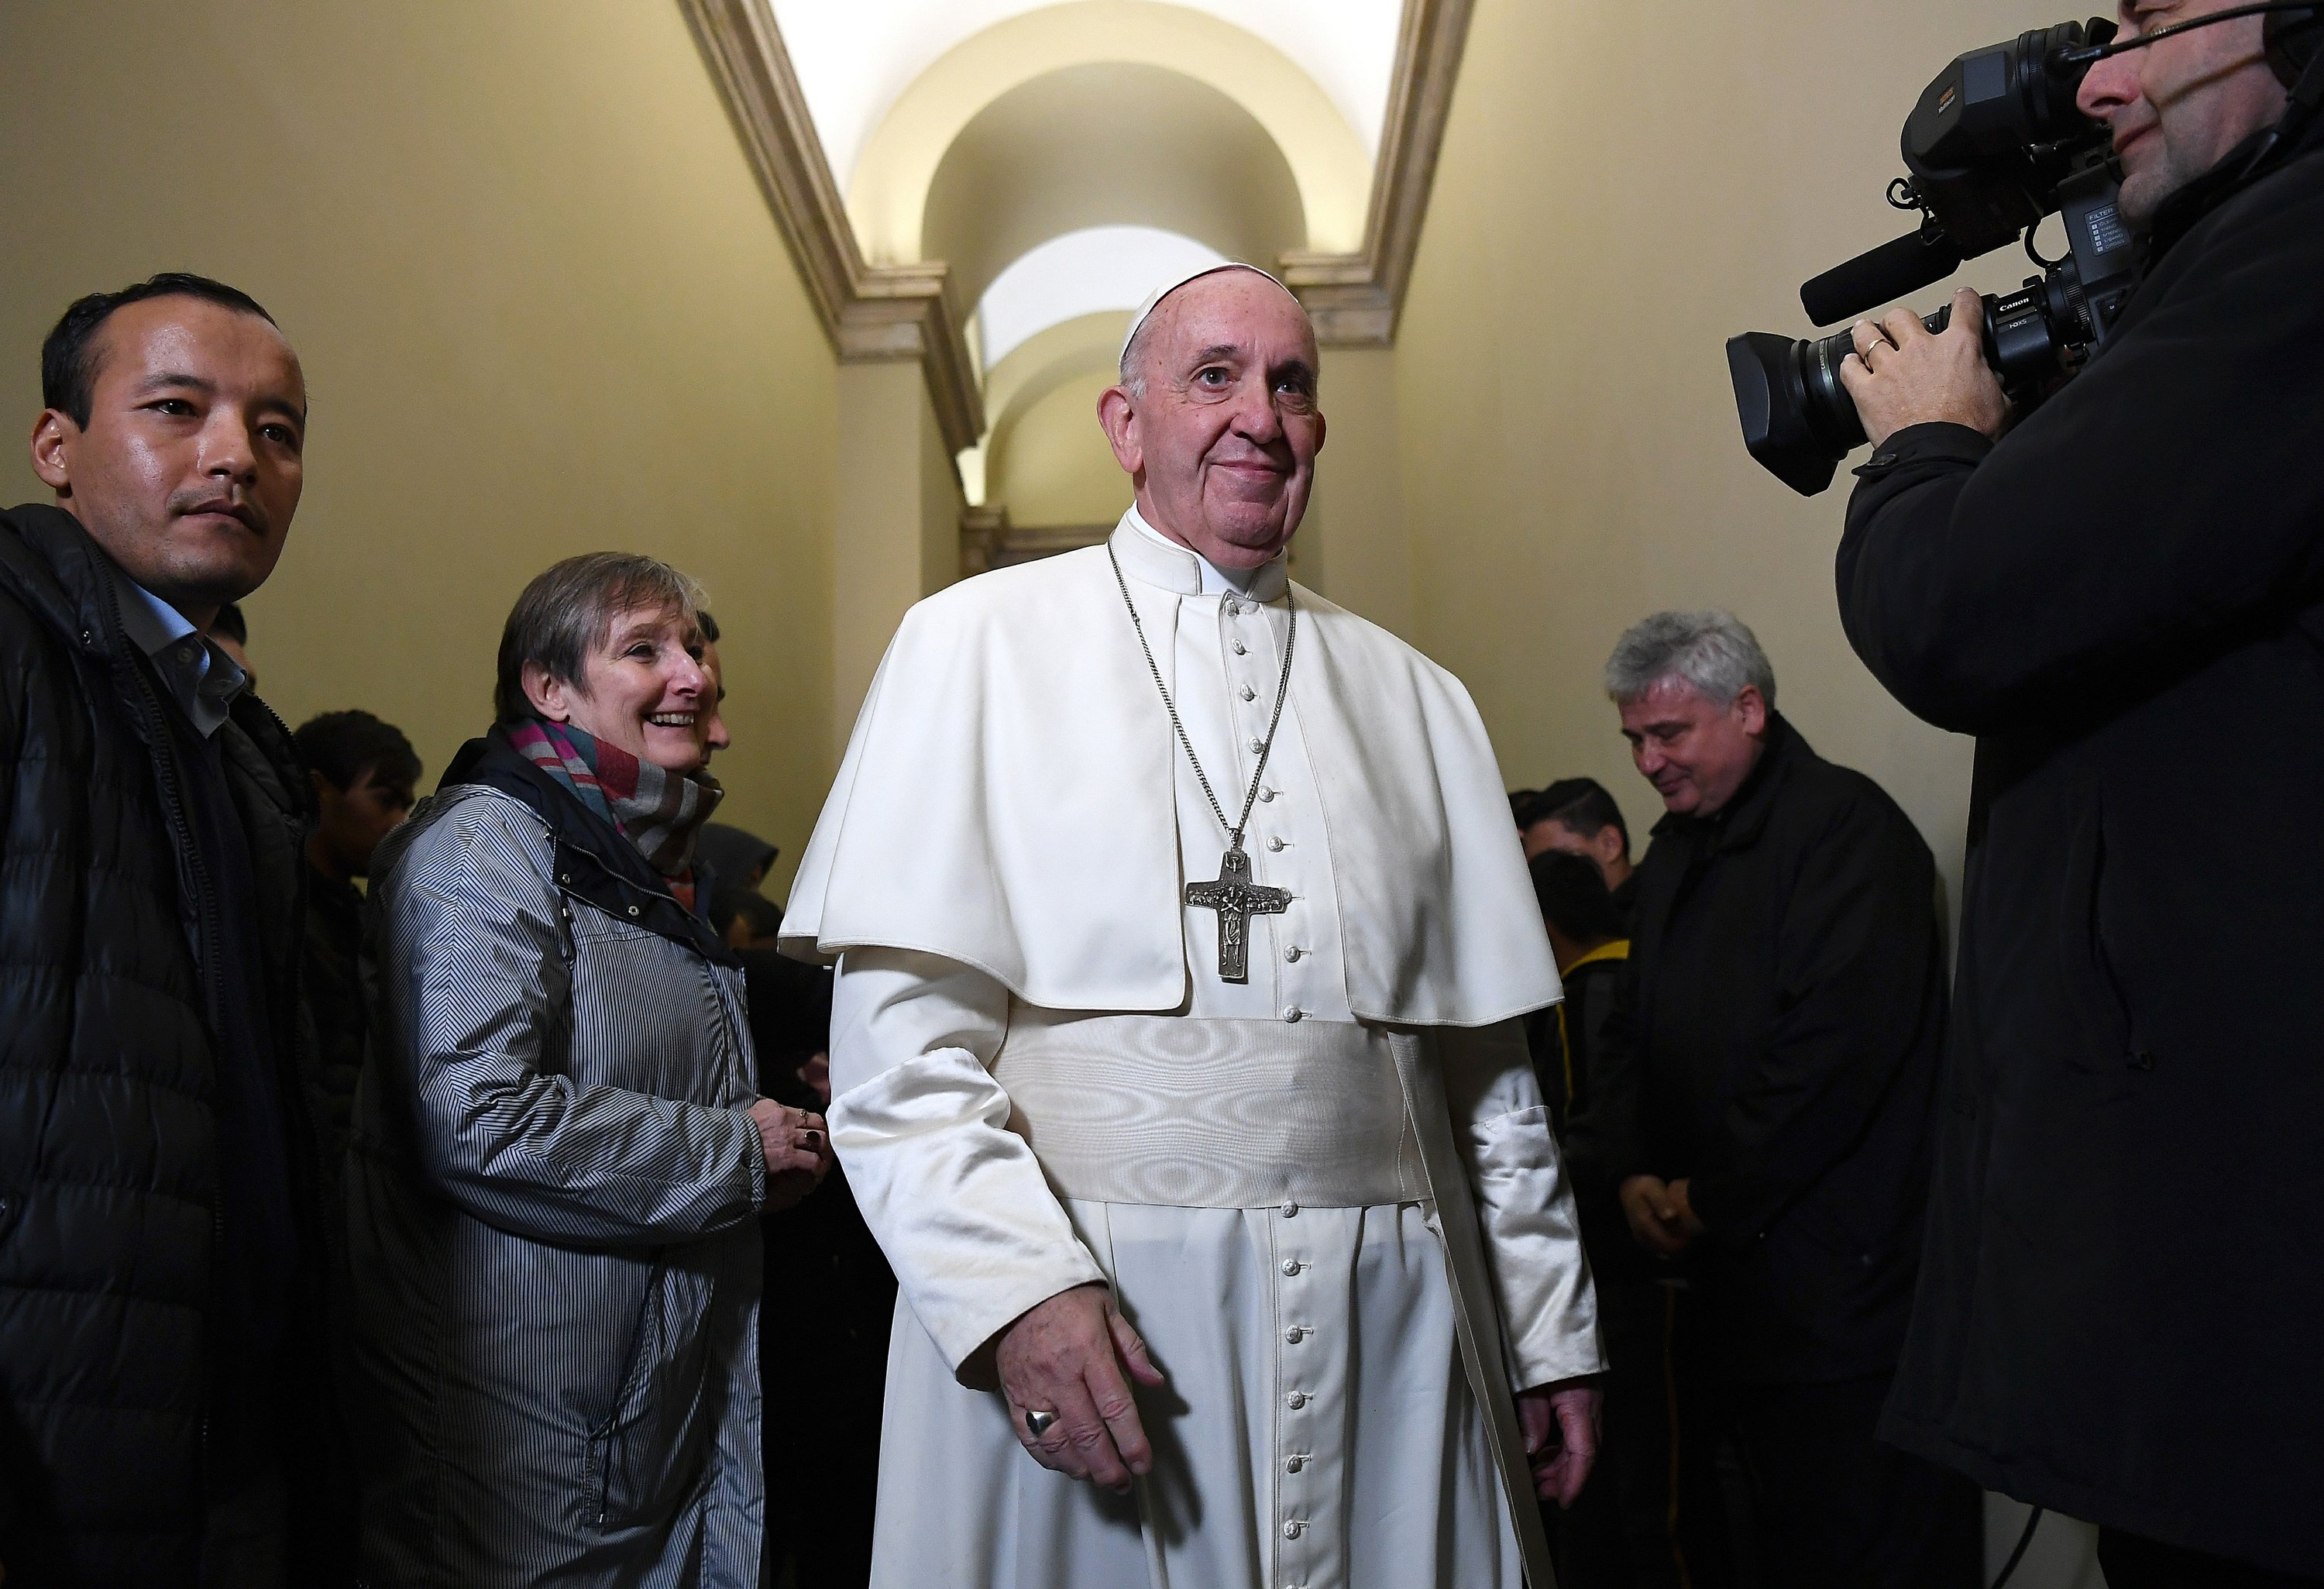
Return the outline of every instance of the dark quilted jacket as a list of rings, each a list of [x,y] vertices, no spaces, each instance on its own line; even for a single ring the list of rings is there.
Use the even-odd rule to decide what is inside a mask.
[[[190,928],[217,906],[192,860],[166,712],[174,709],[122,628],[104,554],[69,514],[41,505],[0,513],[0,1557],[10,1586],[192,1584],[204,1505],[203,1395],[217,1186],[214,1059]],[[219,733],[231,790],[250,838],[272,1030],[293,1032],[308,785],[279,718],[246,695]],[[289,1146],[295,1187],[312,1187],[313,1144],[303,1136]],[[292,1428],[322,1427],[293,1391]],[[299,1096],[283,1055],[284,1097]]]

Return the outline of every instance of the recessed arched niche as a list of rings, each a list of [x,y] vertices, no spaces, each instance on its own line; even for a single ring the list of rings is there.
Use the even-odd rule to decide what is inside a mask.
[[[1305,244],[1307,223],[1299,186],[1284,153],[1259,122],[1232,98],[1207,83],[1167,69],[1131,62],[1070,66],[1029,80],[1000,96],[968,121],[944,153],[928,189],[920,234],[926,256],[948,261],[957,302],[973,305],[1002,269],[1051,238],[1096,226],[1138,225],[1189,236],[1227,256],[1265,264]]]
[[[937,171],[971,123],[1001,99],[1042,79],[1085,67],[1153,69],[1211,87],[1259,125],[1291,173],[1300,200],[1301,229],[1292,247],[1324,253],[1351,252],[1362,245],[1371,181],[1371,147],[1314,77],[1266,40],[1217,15],[1185,5],[1142,0],[1065,0],[995,23],[964,39],[930,62],[888,105],[848,162],[845,202],[865,258],[876,265],[947,257],[924,230]],[[1131,134],[1138,119],[1126,106],[1101,106],[1095,118],[1072,124],[1072,133]],[[1366,28],[1372,29],[1374,0],[1365,0]]]

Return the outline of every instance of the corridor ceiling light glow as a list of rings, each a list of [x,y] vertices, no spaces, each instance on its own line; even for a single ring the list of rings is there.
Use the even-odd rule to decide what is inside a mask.
[[[1187,271],[1224,263],[1224,256],[1202,243],[1177,234],[1146,226],[1108,226],[1073,231],[1039,245],[1003,269],[987,290],[977,309],[983,368],[991,370],[1014,348],[1046,328],[1092,312],[1132,310],[1161,282]]]
[[[1045,0],[770,0],[772,11],[838,186],[847,191],[866,136],[914,79],[956,44],[997,23],[1045,7]],[[1392,71],[1403,0],[1162,0],[1223,20],[1268,42],[1312,77],[1347,119],[1369,152],[1376,154]]]

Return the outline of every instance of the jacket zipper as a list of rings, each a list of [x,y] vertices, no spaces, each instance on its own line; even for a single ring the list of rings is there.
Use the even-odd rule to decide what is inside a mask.
[[[217,901],[198,847],[194,843],[182,794],[176,779],[177,745],[152,683],[133,657],[113,659],[113,666],[126,670],[134,683],[136,708],[144,720],[150,744],[155,753],[156,780],[194,892],[198,934],[198,969],[206,984],[211,1024],[217,1026],[226,995],[218,970],[217,948],[222,938],[222,924],[217,918]],[[204,1487],[209,1481],[211,1423],[208,1398],[211,1348],[206,1329],[204,1407],[198,1425]],[[213,1233],[209,1281],[215,1297],[218,1262],[225,1245],[225,1223],[222,1193],[213,1188]],[[108,581],[99,581],[100,596],[109,624],[108,642],[126,643],[115,588]]]

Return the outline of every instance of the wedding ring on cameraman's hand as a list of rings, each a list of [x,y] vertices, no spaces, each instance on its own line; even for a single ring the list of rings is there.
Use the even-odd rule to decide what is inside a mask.
[[[1057,1422],[1058,1414],[1054,1411],[1028,1410],[1025,1415],[1025,1423],[1029,1434],[1038,1439]]]

